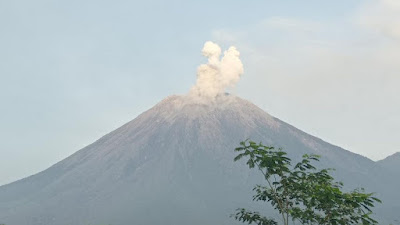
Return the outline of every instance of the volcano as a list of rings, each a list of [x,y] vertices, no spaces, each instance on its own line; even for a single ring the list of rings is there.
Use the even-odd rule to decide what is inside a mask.
[[[171,225],[238,224],[229,216],[239,207],[263,210],[266,214],[275,215],[262,204],[251,203],[251,190],[254,185],[263,181],[261,176],[255,171],[249,170],[244,162],[234,162],[234,148],[238,146],[240,141],[247,139],[282,148],[293,158],[298,158],[305,153],[313,153],[323,156],[319,166],[336,168],[335,176],[350,188],[364,187],[370,192],[377,192],[377,196],[385,202],[376,208],[376,218],[392,221],[398,218],[400,194],[397,171],[392,171],[369,159],[325,142],[302,131],[268,114],[253,104],[236,96],[223,94],[210,101],[197,101],[189,96],[170,96],[136,118],[84,148],[40,173],[0,187],[0,222],[9,225],[76,225],[101,224]]]

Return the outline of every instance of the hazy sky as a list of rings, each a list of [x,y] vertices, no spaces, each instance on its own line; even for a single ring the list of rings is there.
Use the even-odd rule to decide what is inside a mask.
[[[272,115],[324,140],[375,160],[383,158],[400,150],[400,0],[274,1],[112,1],[86,0],[52,1],[48,0],[0,1],[0,184],[8,183],[43,170],[132,119],[170,94],[186,94],[195,82],[197,66],[207,60],[200,53],[205,41],[211,40],[225,48],[234,45],[240,50],[245,72],[233,93],[253,102]]]

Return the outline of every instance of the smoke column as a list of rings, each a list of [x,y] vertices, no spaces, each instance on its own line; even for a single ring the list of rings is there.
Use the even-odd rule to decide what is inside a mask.
[[[202,51],[203,55],[208,58],[208,63],[200,65],[197,70],[197,80],[195,86],[192,87],[190,94],[194,96],[201,97],[215,98],[216,96],[225,92],[226,88],[234,86],[238,81],[243,73],[243,64],[239,58],[240,54],[235,47],[231,46],[228,50],[225,51],[223,56],[221,59],[221,48],[216,44],[210,41],[209,41],[204,44]]]

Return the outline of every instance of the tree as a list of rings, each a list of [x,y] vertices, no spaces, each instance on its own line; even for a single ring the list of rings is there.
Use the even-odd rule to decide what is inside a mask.
[[[240,142],[240,146],[234,150],[240,153],[234,158],[235,162],[246,157],[249,168],[256,168],[262,173],[267,185],[256,185],[254,188],[255,194],[252,200],[259,201],[270,202],[274,209],[278,211],[284,225],[297,222],[304,224],[329,224],[336,225],[359,224],[379,224],[375,220],[370,217],[372,213],[371,209],[376,202],[381,203],[380,199],[373,197],[373,193],[365,193],[363,189],[357,189],[350,192],[346,192],[342,191],[343,183],[334,181],[334,179],[329,173],[331,169],[326,169],[318,170],[312,164],[313,161],[319,161],[319,155],[304,155],[301,161],[292,166],[291,160],[283,150],[250,141]],[[235,219],[250,224],[254,223],[260,225],[272,225],[279,224],[273,219],[262,216],[257,212],[251,212],[244,209],[238,209],[234,215]]]

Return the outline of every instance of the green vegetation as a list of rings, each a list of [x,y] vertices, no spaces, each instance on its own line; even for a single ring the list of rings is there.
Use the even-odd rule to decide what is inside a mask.
[[[342,192],[343,183],[334,181],[333,177],[329,173],[330,169],[317,170],[312,164],[313,161],[318,161],[320,156],[314,155],[304,155],[302,160],[293,166],[290,159],[284,151],[250,141],[240,142],[240,146],[234,150],[239,153],[235,158],[236,161],[246,157],[249,168],[256,168],[262,173],[266,181],[266,185],[258,185],[254,187],[255,194],[252,200],[268,202],[279,212],[283,224],[287,225],[291,223],[312,224],[342,225],[353,224],[379,224],[375,220],[371,218],[372,210],[376,202],[381,203],[379,199],[373,197],[373,193],[364,193],[363,189],[346,192]],[[258,212],[251,212],[245,209],[238,209],[236,213],[232,216],[238,220],[249,224],[268,225],[272,225],[279,224],[272,218],[268,218],[259,214]]]

